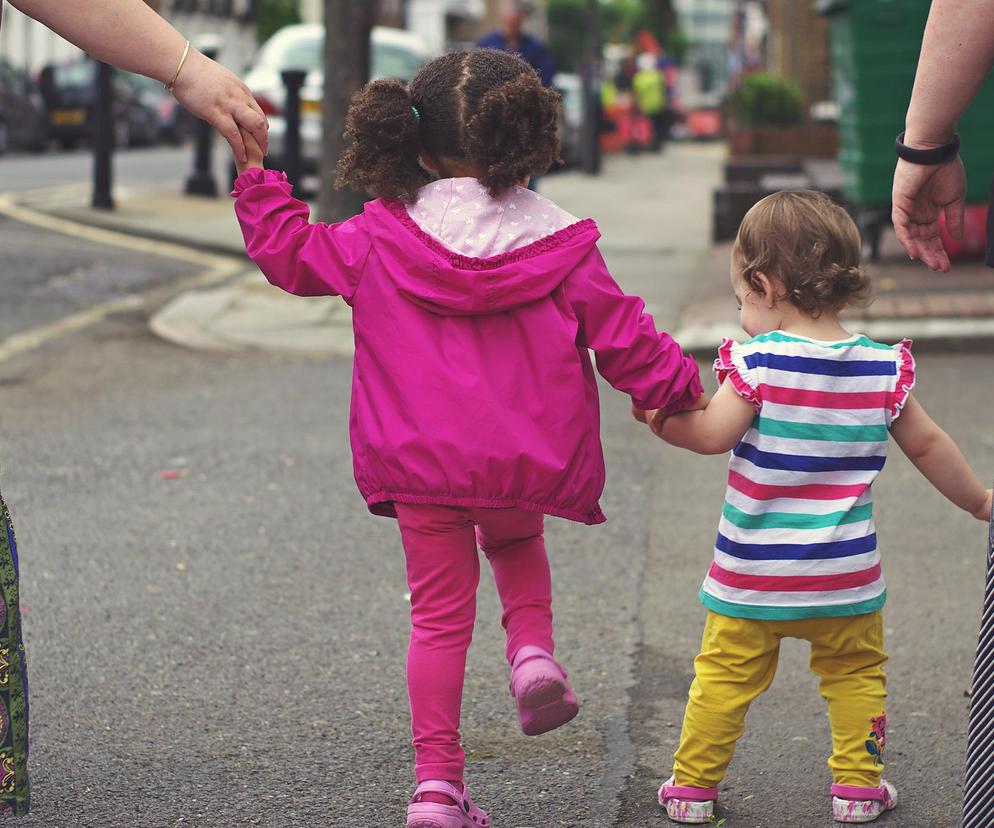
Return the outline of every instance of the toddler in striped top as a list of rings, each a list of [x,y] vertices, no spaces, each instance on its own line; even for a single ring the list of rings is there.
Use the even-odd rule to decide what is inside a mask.
[[[659,790],[659,801],[674,822],[703,824],[712,820],[718,787],[742,732],[749,704],[773,682],[781,638],[800,638],[811,642],[811,664],[827,702],[832,734],[833,816],[837,822],[869,822],[896,805],[896,788],[881,778],[885,737],[885,674],[881,608],[886,598],[872,513],[871,485],[885,463],[889,434],[929,481],[952,502],[982,521],[990,517],[991,499],[952,440],[929,417],[912,395],[916,368],[908,339],[892,347],[844,330],[837,315],[846,307],[866,302],[870,282],[860,267],[860,232],[845,211],[820,192],[794,191],[775,193],[756,204],[744,218],[733,248],[731,280],[748,342],[724,341],[714,366],[721,386],[705,410],[672,415],[648,414],[649,427],[666,441],[705,455],[730,451],[727,489],[712,562],[699,595],[708,613],[671,778]]]

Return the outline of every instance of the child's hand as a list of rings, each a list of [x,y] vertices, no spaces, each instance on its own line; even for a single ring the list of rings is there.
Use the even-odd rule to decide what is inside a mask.
[[[692,404],[682,411],[689,411],[706,409],[711,399],[710,394],[702,393],[693,404]]]
[[[992,504],[992,489],[988,489],[986,492],[986,496],[982,506],[972,513],[975,518],[985,522],[989,522],[991,518]]]
[[[235,161],[237,172],[240,174],[248,169],[255,168],[263,168],[263,159],[264,155],[260,146],[252,134],[244,130],[240,130],[247,157],[245,162],[239,161],[236,155]]]
[[[633,401],[632,408],[631,407],[633,418],[637,421],[644,424],[648,421],[647,417],[650,412],[648,412],[637,407]]]
[[[661,409],[656,409],[656,410],[649,412],[647,423],[651,431],[658,436],[662,436],[663,425],[668,415],[667,412]]]

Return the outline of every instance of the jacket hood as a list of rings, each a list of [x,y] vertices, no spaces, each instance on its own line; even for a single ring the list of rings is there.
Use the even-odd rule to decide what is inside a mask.
[[[473,316],[505,311],[548,297],[593,250],[600,236],[594,221],[589,219],[578,221],[524,246],[491,256],[477,258],[452,251],[421,228],[401,201],[379,199],[366,203],[364,214],[375,251],[384,263],[387,276],[396,283],[399,292],[412,302],[434,313],[445,316]]]

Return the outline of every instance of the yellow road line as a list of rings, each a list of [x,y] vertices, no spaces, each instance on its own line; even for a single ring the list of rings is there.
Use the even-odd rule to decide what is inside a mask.
[[[178,292],[211,286],[248,269],[248,264],[240,258],[208,254],[176,244],[137,237],[121,232],[94,227],[66,219],[54,217],[19,205],[9,196],[0,196],[0,214],[22,223],[28,224],[65,235],[122,249],[193,263],[204,268],[198,274],[178,281],[175,286]],[[106,302],[83,310],[48,324],[35,327],[0,340],[0,362],[33,350],[54,339],[83,330],[112,314],[144,307],[148,297],[136,294]]]
[[[178,244],[134,236],[124,232],[95,227],[70,220],[53,216],[19,205],[9,196],[0,196],[0,214],[15,220],[65,235],[115,247],[189,262],[207,267],[214,267],[220,262],[235,258],[206,253]]]

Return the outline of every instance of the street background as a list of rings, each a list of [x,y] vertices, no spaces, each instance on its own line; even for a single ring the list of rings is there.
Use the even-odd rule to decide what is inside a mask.
[[[184,195],[193,160],[191,135],[178,146],[131,149],[115,153],[115,211],[90,208],[92,152],[87,148],[0,157],[0,281],[0,369],[3,488],[17,527],[31,696],[32,811],[24,826],[127,828],[279,826],[399,826],[414,783],[404,673],[409,608],[396,524],[369,515],[355,489],[347,434],[351,341],[347,308],[331,299],[301,300],[278,293],[244,258],[229,199]],[[547,536],[553,571],[557,650],[582,704],[578,719],[554,733],[530,740],[517,729],[493,584],[483,576],[462,721],[471,790],[497,827],[637,828],[670,824],[655,802],[658,785],[668,776],[705,615],[695,596],[710,557],[724,485],[724,457],[702,458],[667,447],[631,419],[628,399],[603,386],[602,425],[608,472],[603,504],[609,523],[591,528],[549,518]],[[696,77],[679,81],[689,116],[662,152],[607,142],[598,176],[584,172],[585,159],[541,180],[540,191],[570,212],[598,220],[607,264],[626,291],[643,295],[655,320],[697,355],[706,376],[721,335],[741,336],[728,280],[727,204],[742,197],[743,166],[758,166],[752,196],[774,183],[818,183],[839,192],[839,164],[823,158],[790,166],[778,155],[737,152],[734,137],[704,134],[728,90],[719,77],[710,91]],[[900,806],[878,824],[914,828],[958,826],[972,662],[982,596],[986,527],[945,502],[895,448],[874,493],[889,598],[885,618],[889,665],[887,776],[900,790]],[[907,261],[885,228],[871,262],[878,300],[849,324],[887,341],[916,338],[919,401],[957,441],[984,480],[994,475],[994,438],[988,416],[994,377],[994,280],[978,262],[963,257],[945,277]],[[754,704],[718,803],[726,828],[831,826],[828,722],[801,643],[786,641],[774,687]],[[765,34],[756,35],[755,4],[714,3],[729,12],[725,38],[752,69],[768,67],[780,4],[769,3]],[[217,142],[210,168],[222,194],[227,184],[225,148]],[[713,53],[700,28],[695,66]],[[541,23],[554,39],[553,3]]]

